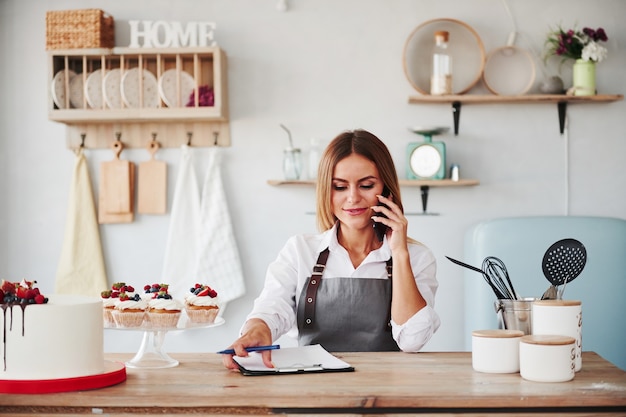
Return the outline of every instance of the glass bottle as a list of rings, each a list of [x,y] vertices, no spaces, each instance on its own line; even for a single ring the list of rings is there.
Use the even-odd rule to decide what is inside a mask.
[[[434,35],[435,39],[435,44],[433,54],[431,80],[431,95],[447,95],[452,94],[452,59],[448,51],[449,31],[436,31]]]
[[[284,149],[283,166],[283,172],[285,180],[298,180],[300,177],[302,169],[301,150],[297,148],[288,147]]]

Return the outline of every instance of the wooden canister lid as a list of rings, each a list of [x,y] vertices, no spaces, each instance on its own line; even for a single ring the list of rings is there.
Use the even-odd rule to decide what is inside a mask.
[[[582,304],[580,300],[557,300],[551,299],[549,300],[538,300],[534,301],[534,304],[542,306],[577,306]]]
[[[575,343],[575,339],[571,337],[558,335],[526,335],[521,338],[520,342],[525,343],[539,345],[567,345]]]
[[[508,338],[521,337],[524,335],[523,331],[519,330],[495,329],[490,329],[486,330],[476,330],[472,332],[472,335],[477,337],[494,338]]]

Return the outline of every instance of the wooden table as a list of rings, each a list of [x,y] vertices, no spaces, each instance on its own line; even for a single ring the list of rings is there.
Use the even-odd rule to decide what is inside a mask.
[[[288,415],[303,414],[414,414],[449,415],[453,414],[490,415],[538,413],[554,415],[626,415],[626,373],[593,352],[583,353],[583,368],[572,381],[561,383],[540,383],[523,380],[519,374],[486,374],[473,371],[470,352],[426,352],[414,354],[395,353],[341,353],[335,354],[355,367],[356,372],[265,376],[248,377],[223,368],[219,354],[171,354],[180,361],[179,367],[151,370],[127,369],[127,381],[114,386],[90,391],[37,395],[0,395],[0,413],[65,414],[91,414],[95,412],[109,415],[132,414],[156,415],[192,413],[205,415],[226,414],[249,414],[262,415],[280,413]],[[122,362],[131,358],[133,354],[107,354],[107,359]]]

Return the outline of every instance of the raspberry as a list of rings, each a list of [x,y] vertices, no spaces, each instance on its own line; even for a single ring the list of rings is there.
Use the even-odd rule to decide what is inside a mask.
[[[34,299],[36,304],[42,304],[46,303],[46,299],[43,295],[39,294],[37,295],[36,295]]]

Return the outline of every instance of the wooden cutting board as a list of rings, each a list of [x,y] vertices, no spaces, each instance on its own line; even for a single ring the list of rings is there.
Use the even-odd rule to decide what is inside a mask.
[[[134,221],[134,206],[133,202],[134,194],[134,187],[135,167],[133,163],[127,160],[120,160],[120,154],[123,149],[123,145],[121,141],[117,140],[111,145],[115,155],[114,160],[101,163],[98,219],[100,224],[109,223],[128,223]]]
[[[166,162],[155,159],[155,152],[160,148],[158,141],[152,140],[149,144],[147,148],[151,155],[151,160],[139,163],[138,176],[138,200],[137,207],[138,213],[147,214],[166,214],[167,207],[167,166]]]

